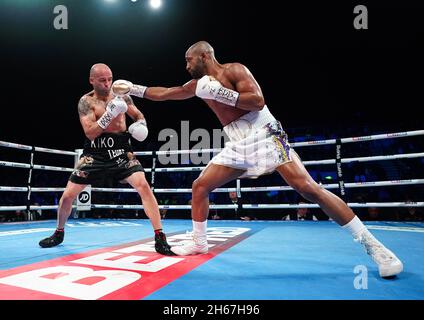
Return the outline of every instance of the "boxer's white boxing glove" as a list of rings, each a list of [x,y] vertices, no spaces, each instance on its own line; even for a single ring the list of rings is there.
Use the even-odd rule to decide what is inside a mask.
[[[203,99],[208,99],[217,101],[227,105],[233,106],[234,107],[237,103],[239,97],[239,93],[233,90],[223,87],[220,82],[216,80],[212,77],[206,75],[197,81],[196,90],[195,95]]]
[[[117,117],[119,114],[124,113],[128,110],[128,107],[125,101],[120,97],[116,97],[113,99],[107,104],[105,113],[97,120],[98,125],[103,129],[106,129],[115,117]]]
[[[142,141],[143,141],[147,138],[148,134],[148,130],[146,120],[144,119],[142,119],[135,122],[128,128],[128,132],[132,135],[133,138],[141,142]]]
[[[125,80],[116,80],[112,85],[112,91],[116,96],[120,96],[121,97],[125,95],[129,95],[136,96],[142,98],[144,97],[144,94],[147,88],[146,86],[138,85],[132,83],[132,82]]]

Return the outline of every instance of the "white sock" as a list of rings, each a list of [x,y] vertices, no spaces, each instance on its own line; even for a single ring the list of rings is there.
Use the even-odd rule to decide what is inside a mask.
[[[357,238],[359,234],[363,232],[363,231],[368,229],[366,227],[359,218],[355,215],[355,217],[348,223],[342,226],[342,228],[350,232],[354,238]]]
[[[207,222],[207,220],[203,221],[204,222],[199,222],[192,220],[193,226],[193,233],[197,235],[204,236],[206,236]]]

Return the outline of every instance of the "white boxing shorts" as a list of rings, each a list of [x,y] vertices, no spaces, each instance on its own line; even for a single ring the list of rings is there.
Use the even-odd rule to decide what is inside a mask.
[[[275,169],[281,165],[292,161],[291,156],[291,150],[287,135],[284,131],[281,125],[270,112],[266,105],[261,111],[252,111],[225,126],[224,130],[230,140],[222,151],[212,158],[208,166],[212,163],[215,164],[243,170],[247,171],[239,178],[256,178],[262,175],[272,173]]]

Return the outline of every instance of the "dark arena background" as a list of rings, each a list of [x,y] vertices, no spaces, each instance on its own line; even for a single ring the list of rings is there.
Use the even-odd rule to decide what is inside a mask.
[[[418,302],[423,300],[424,228],[424,126],[422,117],[424,60],[424,4],[407,1],[378,3],[374,1],[302,2],[210,0],[87,0],[83,1],[3,0],[0,4],[1,75],[2,81],[0,136],[0,298],[18,306],[17,301],[70,300],[142,300],[160,319],[220,317],[232,315],[238,319],[268,319],[269,313],[284,303],[308,303],[316,307],[336,300],[350,308],[350,301]],[[165,257],[155,252],[152,229],[138,194],[127,184],[109,183],[90,186],[89,210],[81,210],[81,201],[75,202],[66,227],[65,241],[55,248],[40,248],[37,242],[55,232],[59,202],[85,138],[78,115],[78,102],[82,96],[92,90],[89,80],[90,67],[96,63],[108,64],[115,79],[124,79],[149,87],[171,87],[183,85],[192,79],[186,68],[185,53],[190,46],[201,39],[210,42],[219,63],[240,62],[249,69],[261,87],[267,107],[283,127],[293,148],[297,152],[314,180],[343,199],[373,234],[403,261],[403,272],[389,279],[380,278],[378,268],[360,246],[316,205],[295,192],[277,172],[254,179],[236,179],[211,193],[208,223],[209,253],[200,255]],[[171,246],[190,239],[192,185],[212,156],[224,147],[225,137],[214,138],[214,133],[222,131],[222,126],[211,109],[198,97],[177,101],[154,101],[133,97],[134,103],[146,118],[149,134],[145,141],[130,140],[137,158],[146,170],[145,176],[158,201],[163,228]],[[162,161],[173,150],[199,150],[175,155],[173,164]],[[235,305],[225,312],[208,305]],[[126,117],[128,127],[133,121]]]

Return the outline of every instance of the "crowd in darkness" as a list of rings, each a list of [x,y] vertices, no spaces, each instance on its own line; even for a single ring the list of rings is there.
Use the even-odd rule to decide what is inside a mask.
[[[354,162],[342,164],[344,183],[420,179],[424,179],[424,157],[407,159],[380,161]],[[424,193],[422,185],[408,185],[350,188],[346,189],[345,201],[353,203],[378,202],[424,202]],[[424,145],[423,139],[418,136],[412,137],[370,141],[342,145],[341,153],[343,158],[363,157],[380,155],[403,154],[422,152]],[[209,219],[278,220],[328,220],[327,216],[319,209],[245,209],[211,210]],[[268,191],[266,192],[243,192],[240,199],[235,194],[223,193],[211,193],[209,201],[213,204],[229,204],[233,203],[254,204],[287,204],[308,203],[300,195],[293,191]],[[369,208],[354,208],[355,213],[363,220],[408,221],[424,221],[424,213],[422,207],[388,208],[367,207]],[[155,173],[154,188],[191,188],[191,184],[198,177],[199,171],[193,172],[179,172]],[[33,170],[31,181],[31,187],[59,187],[63,188],[66,184],[69,173],[64,172]],[[92,203],[105,204],[140,204],[140,199],[137,193],[106,193],[92,192]],[[335,145],[300,147],[295,149],[303,161],[313,160],[335,159],[336,155]],[[338,184],[336,165],[314,165],[306,167],[314,180],[322,184]],[[321,129],[314,130],[301,128],[295,128],[288,131],[291,142],[297,142],[337,138],[334,134],[327,133]],[[0,186],[27,186],[28,170],[2,167]],[[85,217],[102,218],[147,218],[142,210],[102,210],[87,212]],[[159,205],[186,205],[191,203],[191,193],[156,193]],[[276,186],[287,185],[277,173],[250,180],[241,180],[241,187],[268,186]],[[30,201],[31,205],[57,205],[62,192],[32,192]],[[27,205],[27,192],[0,192],[0,206]],[[68,167],[73,167],[73,159],[58,159],[50,155],[38,155],[34,162],[41,164]],[[25,210],[0,212],[0,222],[28,220],[28,216]],[[190,210],[161,210],[163,219],[190,218]],[[0,160],[27,162],[22,154],[27,151],[15,150],[18,154],[14,155],[2,151]],[[54,210],[39,210],[33,213],[32,219],[53,219],[57,216]],[[162,146],[151,142],[143,145],[142,150],[157,150]],[[150,168],[152,164],[151,158],[139,157],[144,167]],[[352,132],[352,136],[375,134],[380,132],[369,133],[365,130]],[[235,187],[237,183],[231,182],[223,187]],[[151,174],[146,172],[147,180],[151,182]],[[106,187],[127,187],[118,184]],[[339,189],[331,189],[337,194]],[[189,162],[183,166],[192,166]],[[343,130],[344,138],[347,130]],[[309,132],[306,136],[301,132]],[[136,145],[135,150],[141,150]]]

